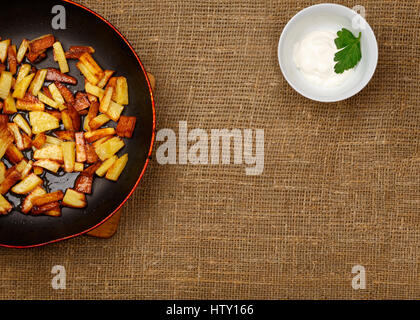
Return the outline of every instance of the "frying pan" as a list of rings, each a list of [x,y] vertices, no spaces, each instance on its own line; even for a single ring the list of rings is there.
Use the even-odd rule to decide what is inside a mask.
[[[95,48],[94,58],[103,69],[115,70],[117,76],[124,76],[128,79],[130,104],[126,107],[123,114],[137,117],[137,124],[132,139],[124,139],[126,146],[117,155],[129,153],[129,161],[117,183],[101,178],[94,179],[92,195],[87,195],[88,206],[84,209],[63,208],[61,217],[36,216],[25,215],[16,210],[5,216],[0,216],[0,246],[19,248],[38,246],[74,237],[90,231],[109,219],[126,202],[140,182],[149,161],[155,137],[155,109],[151,87],[143,65],[134,50],[128,42],[111,24],[94,12],[80,5],[67,0],[46,0],[40,1],[20,0],[3,3],[0,12],[0,36],[4,39],[10,38],[15,45],[19,46],[23,38],[34,39],[42,35],[52,33],[62,43],[65,50],[72,45],[89,45]],[[77,173],[53,175],[47,172],[45,178],[48,182],[49,192],[73,188]],[[57,30],[52,27],[53,14],[51,9],[58,4],[65,8],[66,28]],[[76,60],[69,60],[70,74],[78,79],[78,86],[70,86],[70,90],[79,91],[84,90],[84,79],[76,67]],[[58,67],[49,48],[47,59],[35,65],[37,68]],[[22,200],[8,193],[5,197],[17,206]],[[116,127],[115,123],[108,126]]]

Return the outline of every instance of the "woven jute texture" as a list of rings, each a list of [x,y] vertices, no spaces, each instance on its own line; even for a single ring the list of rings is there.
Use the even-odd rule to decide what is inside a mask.
[[[157,124],[159,129],[170,128],[177,132],[179,121],[187,121],[189,129],[265,129],[265,168],[261,176],[246,176],[245,165],[159,165],[155,155],[140,186],[125,207],[118,233],[108,241],[84,236],[45,247],[27,250],[0,249],[0,298],[64,299],[191,299],[291,299],[407,299],[420,298],[420,87],[419,1],[362,1],[379,45],[379,63],[373,79],[361,93],[343,102],[330,104],[317,103],[301,97],[285,81],[278,66],[277,45],[283,27],[294,14],[315,1],[284,1],[241,0],[199,1],[158,0],[130,1],[86,1],[80,1],[112,22],[131,42],[148,70],[156,76]],[[51,267],[62,264],[67,269],[67,290],[52,290]],[[358,264],[366,269],[366,290],[352,289],[352,268]],[[359,3],[343,1],[339,3],[352,7]]]

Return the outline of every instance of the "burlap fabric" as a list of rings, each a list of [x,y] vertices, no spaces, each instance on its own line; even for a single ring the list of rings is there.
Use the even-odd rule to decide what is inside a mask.
[[[387,1],[339,2],[348,6],[360,4],[366,7],[368,20],[375,32],[380,51],[377,71],[369,85],[357,96],[341,103],[321,104],[305,99],[292,90],[281,75],[277,59],[277,44],[283,26],[298,10],[315,3],[310,1],[256,1],[240,0],[206,1],[85,1],[80,2],[110,20],[132,43],[147,68],[156,76],[158,84],[156,92],[158,129],[171,128],[177,131],[179,121],[187,121],[189,128],[265,129],[265,170],[261,176],[245,176],[244,166],[226,166],[158,165],[155,156],[140,186],[126,206],[118,234],[110,240],[82,237],[36,249],[24,250],[0,249],[0,298],[24,298],[47,299],[76,298],[133,299],[232,298],[236,299],[333,298],[365,299],[420,298],[420,145],[419,72],[420,44],[419,1]],[[67,290],[58,291],[51,289],[51,267],[57,263],[67,268]],[[352,269],[355,264],[366,267],[367,289],[358,291],[351,289]]]

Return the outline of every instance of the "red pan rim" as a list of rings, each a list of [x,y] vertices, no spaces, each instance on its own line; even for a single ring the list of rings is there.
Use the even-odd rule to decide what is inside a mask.
[[[149,89],[150,96],[152,104],[153,114],[153,129],[150,147],[146,162],[140,175],[134,186],[128,195],[120,205],[106,218],[96,225],[82,232],[65,237],[38,244],[25,246],[16,246],[1,244],[0,242],[0,247],[21,249],[26,248],[31,248],[38,247],[62,241],[69,239],[74,238],[87,233],[98,227],[104,223],[109,219],[118,211],[119,211],[132,195],[138,186],[143,177],[147,167],[149,163],[153,148],[155,139],[156,123],[156,119],[155,102],[150,82],[145,69],[139,57],[132,46],[127,39],[123,36],[119,30],[115,27],[107,20],[100,15],[88,8],[71,0],[60,0],[66,2],[81,8],[93,14],[99,18],[103,21],[114,30],[117,34],[128,46],[136,58],[145,76]]]

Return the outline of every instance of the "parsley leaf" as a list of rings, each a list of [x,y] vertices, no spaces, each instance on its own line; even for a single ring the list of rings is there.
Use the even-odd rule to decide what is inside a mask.
[[[361,31],[357,39],[348,29],[342,28],[341,31],[336,32],[338,37],[334,41],[336,45],[337,49],[343,49],[335,53],[334,61],[338,62],[334,66],[335,73],[341,74],[346,70],[354,68],[361,59],[362,56],[360,43],[361,35]]]

